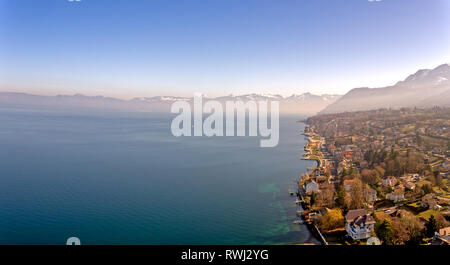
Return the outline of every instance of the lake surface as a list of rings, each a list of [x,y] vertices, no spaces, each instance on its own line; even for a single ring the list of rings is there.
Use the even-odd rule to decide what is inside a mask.
[[[65,244],[68,237],[79,237],[82,244],[295,244],[307,242],[317,242],[310,234],[305,226],[292,224],[296,217],[295,198],[288,195],[289,188],[295,186],[294,180],[309,167],[313,166],[314,162],[301,160],[305,138],[300,134],[305,125],[295,121],[302,117],[280,117],[280,144],[274,148],[259,148],[260,137],[173,137],[170,131],[171,114],[82,111],[57,111],[25,109],[0,106],[0,244]]]

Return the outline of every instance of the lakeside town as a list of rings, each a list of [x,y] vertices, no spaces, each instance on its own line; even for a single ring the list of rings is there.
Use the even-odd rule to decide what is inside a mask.
[[[317,161],[317,166],[302,174],[298,181],[297,203],[301,205],[303,210],[297,212],[304,219],[297,223],[306,223],[311,230],[325,244],[337,244],[358,245],[373,244],[396,245],[450,245],[450,185],[449,181],[450,159],[450,108],[436,108],[426,109],[411,109],[405,108],[398,110],[384,109],[346,113],[317,115],[307,119],[304,134],[308,139],[305,149],[304,159]]]

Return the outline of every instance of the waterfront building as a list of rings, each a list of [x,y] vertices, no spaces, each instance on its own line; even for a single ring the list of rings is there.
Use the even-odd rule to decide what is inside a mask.
[[[374,227],[375,221],[373,217],[369,215],[367,211],[363,209],[359,209],[355,210],[351,210],[346,214],[345,219],[345,225],[347,233],[353,240],[358,240],[365,239],[371,237],[373,230],[374,232]]]
[[[313,180],[311,180],[308,184],[307,183],[305,187],[305,191],[307,194],[311,194],[312,192],[317,193],[319,190],[319,185]]]

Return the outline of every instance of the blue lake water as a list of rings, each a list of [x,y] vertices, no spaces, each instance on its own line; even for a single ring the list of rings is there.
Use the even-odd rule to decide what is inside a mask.
[[[79,237],[82,244],[295,244],[307,242],[317,242],[303,225],[292,224],[296,213],[295,199],[288,194],[289,187],[294,187],[294,180],[309,167],[313,166],[314,162],[301,160],[305,140],[301,133],[305,125],[295,121],[302,117],[280,117],[280,144],[274,148],[259,148],[259,137],[173,137],[170,131],[171,114],[82,111],[56,111],[23,109],[0,106],[0,244],[65,244],[66,239],[73,236]]]

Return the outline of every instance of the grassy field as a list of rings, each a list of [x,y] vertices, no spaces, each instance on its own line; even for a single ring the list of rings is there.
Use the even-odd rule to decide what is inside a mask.
[[[409,206],[417,208],[421,207],[421,202],[419,201],[415,201],[417,202],[409,203],[408,206]]]
[[[434,216],[438,214],[439,212],[438,210],[430,209],[425,211],[424,211],[418,214],[418,217],[422,217],[428,219],[433,215]]]
[[[446,194],[446,191],[439,187],[433,187],[433,190],[438,193],[445,194]]]
[[[417,182],[416,183],[417,186],[423,186],[425,184],[430,184],[431,186],[431,182],[425,179],[422,179]]]

